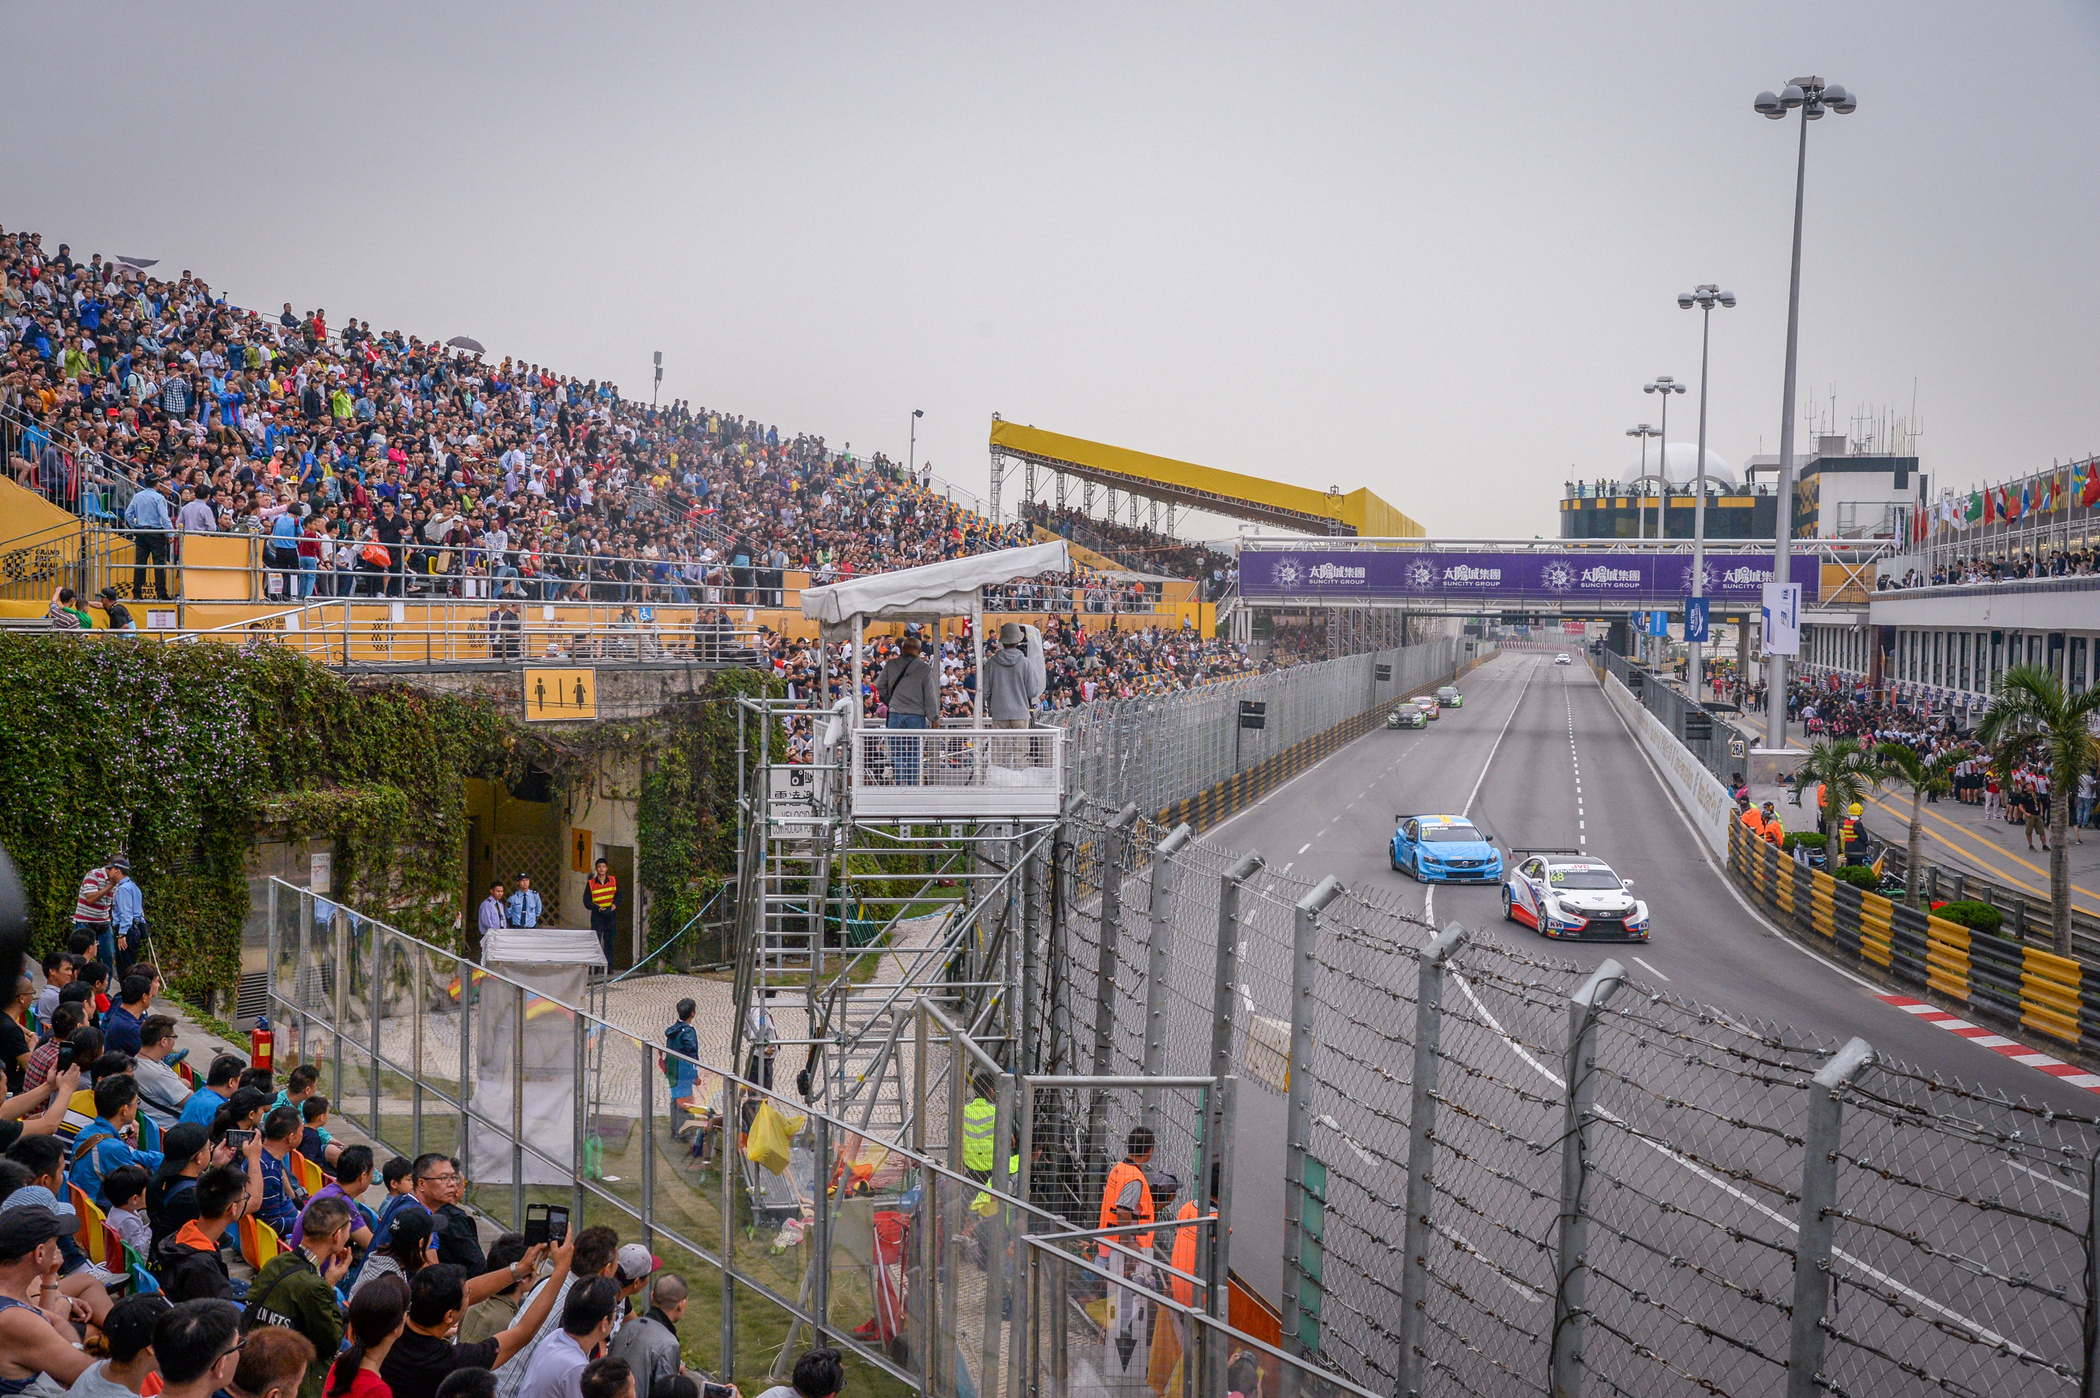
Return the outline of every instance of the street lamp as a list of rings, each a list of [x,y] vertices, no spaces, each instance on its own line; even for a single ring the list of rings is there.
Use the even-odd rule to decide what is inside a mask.
[[[654,351],[654,380],[652,388],[652,410],[657,405],[658,395],[663,378],[662,357],[662,351]]]
[[[1649,424],[1643,423],[1625,432],[1628,436],[1642,439],[1640,465],[1634,484],[1636,492],[1637,508],[1637,537],[1645,541],[1645,505],[1640,483],[1647,469],[1646,454],[1646,438],[1661,436],[1660,432]]]
[[[910,438],[908,448],[908,457],[907,476],[915,474],[915,438],[917,421],[923,417],[923,410],[915,409],[911,413],[910,430]]]
[[[1800,108],[1802,118],[1799,138],[1780,440],[1779,490],[1775,514],[1774,582],[1783,586],[1790,581],[1788,557],[1792,528],[1791,508],[1794,485],[1793,441],[1807,123],[1831,111],[1850,115],[1857,107],[1857,95],[1815,76],[1794,78],[1777,94],[1761,91],[1754,100],[1754,109],[1771,120],[1783,120],[1790,109]],[[1766,750],[1784,749],[1787,739],[1787,658],[1779,654],[1768,657]]]
[[[1644,393],[1660,393],[1662,404],[1658,472],[1658,521],[1657,536],[1659,542],[1666,540],[1668,491],[1667,466],[1667,410],[1671,394],[1684,394],[1686,387],[1669,376],[1659,376],[1656,380],[1644,385]],[[1666,649],[1666,638],[1652,636],[1652,664],[1661,665]]]
[[[1737,304],[1735,296],[1713,284],[1703,284],[1690,293],[1680,293],[1677,299],[1680,308],[1690,309],[1697,305],[1702,311],[1701,394],[1697,451],[1697,479],[1694,518],[1694,545],[1692,581],[1692,596],[1703,597],[1706,593],[1703,561],[1704,519],[1707,492],[1705,466],[1707,434],[1708,378],[1708,349],[1711,311],[1716,305],[1731,308]],[[1703,641],[1688,644],[1688,682],[1693,702],[1698,704],[1702,677]]]

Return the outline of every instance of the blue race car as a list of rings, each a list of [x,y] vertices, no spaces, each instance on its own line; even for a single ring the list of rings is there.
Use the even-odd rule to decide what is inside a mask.
[[[1504,872],[1501,851],[1475,826],[1463,816],[1425,814],[1414,816],[1397,816],[1390,854],[1392,869],[1409,873],[1419,881],[1500,883]]]

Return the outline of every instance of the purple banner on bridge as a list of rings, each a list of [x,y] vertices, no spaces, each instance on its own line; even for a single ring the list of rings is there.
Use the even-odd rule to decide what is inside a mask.
[[[1404,603],[1560,604],[1563,609],[1638,607],[1679,608],[1686,597],[1695,595],[1690,554],[1609,553],[1593,550],[1535,551],[1451,551],[1432,549],[1247,549],[1240,550],[1239,592],[1249,601],[1287,604],[1367,602]],[[1760,605],[1764,583],[1774,580],[1769,556],[1719,554],[1707,556],[1704,594],[1719,608]],[[1820,560],[1814,553],[1794,553],[1788,558],[1793,579],[1811,602],[1819,595]]]

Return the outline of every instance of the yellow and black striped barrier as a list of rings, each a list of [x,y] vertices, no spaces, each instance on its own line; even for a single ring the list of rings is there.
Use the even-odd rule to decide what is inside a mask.
[[[1808,940],[1822,939],[1852,960],[1877,966],[1896,982],[1958,1002],[1979,1019],[2028,1030],[2092,1052],[2100,1052],[2100,967],[2090,982],[2083,977],[2083,962],[1999,936],[1980,932],[1852,886],[1794,860],[1738,822],[1731,826],[1728,863],[1731,876],[1779,913],[1779,921]]]
[[[1498,652],[1461,664],[1454,672],[1411,690],[1298,743],[1189,798],[1174,803],[1155,814],[1160,826],[1170,829],[1184,821],[1199,832],[1227,819],[1383,721],[1386,712],[1405,699],[1430,692],[1460,677]]]

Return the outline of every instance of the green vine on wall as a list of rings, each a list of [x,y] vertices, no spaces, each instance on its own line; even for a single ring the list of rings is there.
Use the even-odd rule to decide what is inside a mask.
[[[119,851],[130,856],[164,972],[177,991],[195,998],[238,983],[242,926],[248,915],[247,858],[261,824],[335,842],[337,897],[430,941],[451,944],[463,886],[467,777],[515,786],[534,767],[572,791],[607,751],[644,749],[642,884],[654,901],[651,921],[661,926],[733,866],[736,713],[729,696],[763,690],[767,679],[753,672],[723,672],[702,700],[649,720],[556,735],[527,729],[500,701],[478,693],[442,694],[394,681],[350,681],[269,644],[169,646],[144,639],[0,634],[0,837],[22,868],[39,951],[64,942],[79,877]]]

